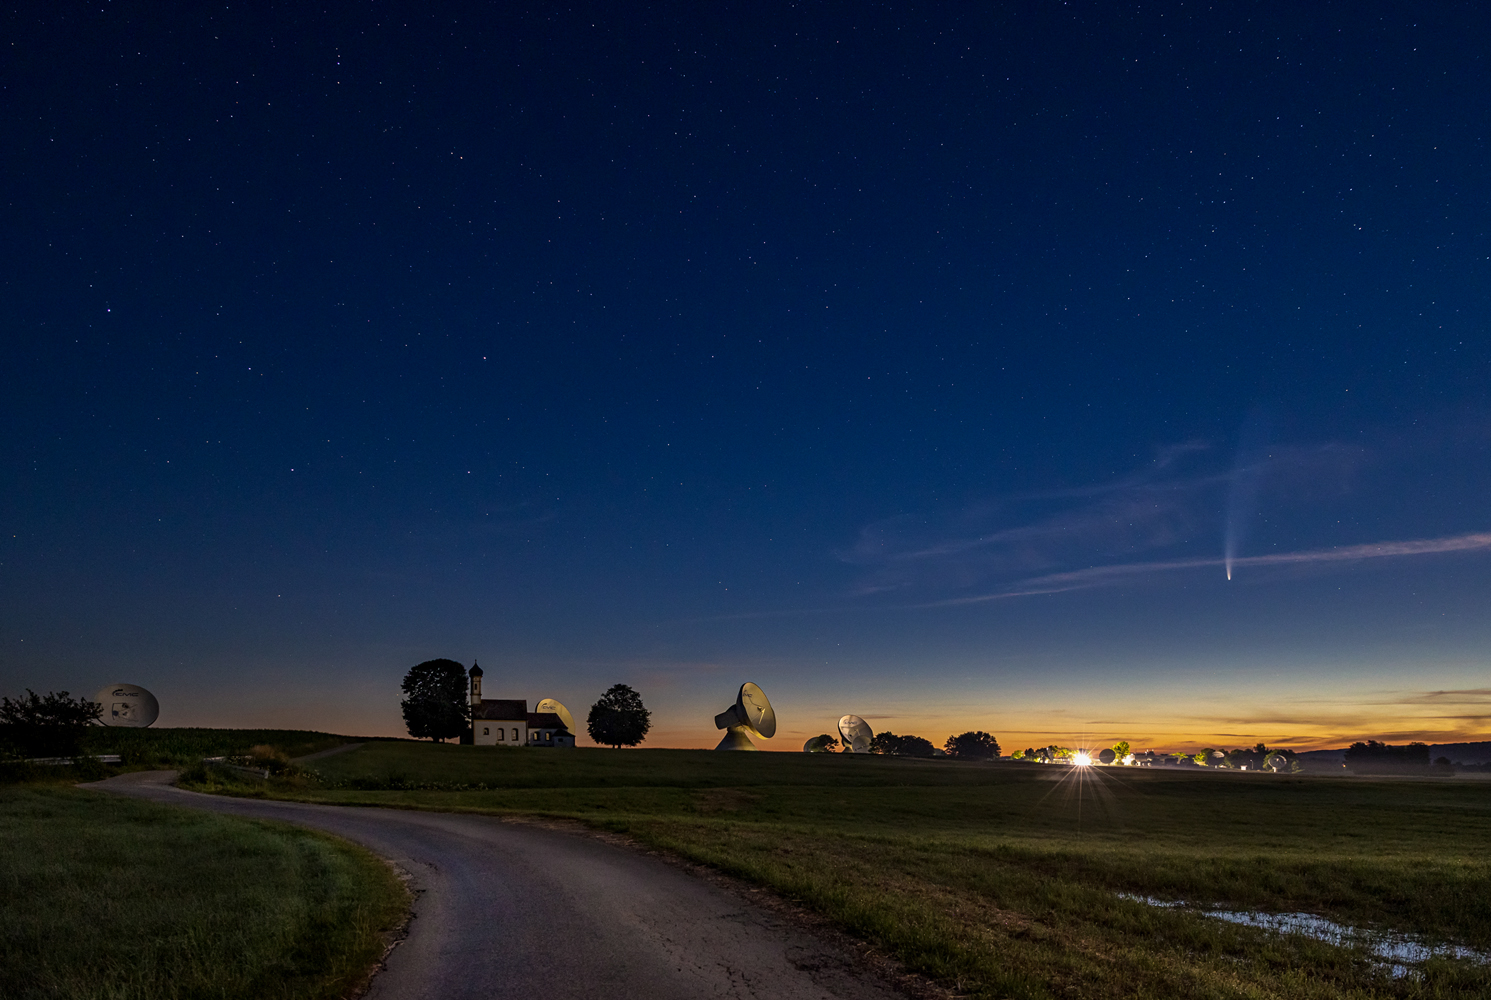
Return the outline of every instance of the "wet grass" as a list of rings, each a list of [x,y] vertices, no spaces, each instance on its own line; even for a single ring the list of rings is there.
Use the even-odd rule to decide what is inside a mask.
[[[325,835],[286,825],[223,816],[61,787],[15,786],[0,790],[0,994],[11,1000],[175,1000],[179,998],[306,1000],[344,996],[362,981],[383,953],[386,933],[397,925],[407,907],[407,894],[387,866],[363,849]]]
[[[459,811],[565,816],[617,832],[775,889],[961,992],[980,997],[1491,997],[1491,976],[1479,965],[1443,960],[1397,980],[1364,953],[1123,899],[1121,892],[1273,912],[1311,912],[1351,925],[1400,931],[1486,949],[1491,938],[1491,785],[1453,780],[1373,780],[1132,769],[1081,770],[1050,766],[784,754],[716,754],[705,751],[538,750],[381,744],[314,762],[319,776],[250,785],[203,775],[219,790],[324,801]]]

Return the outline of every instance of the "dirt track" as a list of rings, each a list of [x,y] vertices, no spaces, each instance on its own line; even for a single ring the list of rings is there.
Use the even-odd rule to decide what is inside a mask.
[[[478,816],[239,799],[198,794],[170,786],[175,771],[126,774],[86,787],[219,812],[286,821],[325,830],[364,845],[411,873],[417,897],[407,939],[393,951],[367,996],[381,1000],[498,1000],[749,998],[780,1000],[879,1000],[903,996],[840,949],[767,910],[752,906],[735,893],[643,853],[580,834]]]

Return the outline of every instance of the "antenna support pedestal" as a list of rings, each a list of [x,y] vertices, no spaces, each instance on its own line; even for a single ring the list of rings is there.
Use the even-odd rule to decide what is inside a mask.
[[[758,751],[758,747],[751,741],[744,726],[734,725],[728,727],[723,738],[715,750]]]

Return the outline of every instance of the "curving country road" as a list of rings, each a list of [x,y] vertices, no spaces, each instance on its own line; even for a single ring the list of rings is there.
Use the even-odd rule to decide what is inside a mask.
[[[417,896],[407,938],[389,956],[366,996],[380,1000],[506,1000],[758,998],[777,1000],[884,1000],[904,996],[837,947],[724,889],[661,860],[587,836],[479,816],[226,798],[190,792],[171,786],[175,771],[124,774],[86,787],[174,804],[251,817],[281,820],[321,829],[362,844],[411,873]]]

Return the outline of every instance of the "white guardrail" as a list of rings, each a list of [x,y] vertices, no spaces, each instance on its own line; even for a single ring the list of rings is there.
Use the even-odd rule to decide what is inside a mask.
[[[67,757],[51,757],[49,758],[34,758],[25,760],[27,764],[48,765],[70,765],[77,762],[77,758]],[[90,759],[103,763],[120,763],[120,756],[116,754],[102,755],[81,758],[86,760]]]
[[[227,762],[227,757],[221,757],[204,758],[204,762],[216,766],[268,780],[270,773],[268,769],[251,768],[233,764]]]

